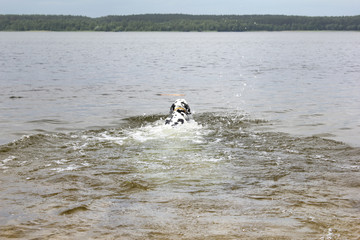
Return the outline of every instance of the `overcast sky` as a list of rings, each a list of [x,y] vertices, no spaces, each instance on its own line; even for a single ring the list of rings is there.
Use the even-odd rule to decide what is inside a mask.
[[[360,0],[0,0],[0,14],[53,14],[80,15],[94,17],[113,15],[123,15],[153,13],[173,13],[196,14],[236,14],[240,15],[245,14],[277,14],[294,15],[317,16],[347,16],[360,15]]]

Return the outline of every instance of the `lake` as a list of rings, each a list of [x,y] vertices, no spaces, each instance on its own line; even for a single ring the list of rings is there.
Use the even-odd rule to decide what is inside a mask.
[[[360,32],[283,32],[201,33],[130,32],[126,33],[80,32],[0,32],[0,238],[48,239],[242,239],[356,239],[360,234],[360,85]],[[187,124],[174,128],[163,125],[171,104],[178,98],[185,98],[193,111],[192,120]]]

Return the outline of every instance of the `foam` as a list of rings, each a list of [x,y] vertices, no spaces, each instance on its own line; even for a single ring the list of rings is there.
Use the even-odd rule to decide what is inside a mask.
[[[14,160],[18,157],[14,156],[9,156],[9,157],[3,160],[2,161],[3,164],[5,164],[10,161]]]
[[[203,143],[204,141],[203,137],[206,131],[204,127],[192,120],[184,124],[173,127],[169,125],[165,125],[163,121],[160,120],[153,123],[137,128],[126,129],[118,133],[111,132],[105,131],[97,136],[93,137],[86,136],[87,139],[91,139],[93,138],[100,142],[109,141],[121,145],[135,143],[139,144],[144,143],[150,141],[163,141],[165,142],[169,140],[186,141],[191,141],[194,143]]]
[[[73,164],[66,167],[62,168],[53,168],[50,170],[58,172],[68,171],[72,171],[77,169],[81,167],[80,166],[74,165]]]
[[[103,133],[100,136],[96,137],[97,140],[102,141],[110,141],[120,145],[122,145],[125,138],[126,137],[119,137],[108,135],[111,134],[107,131]]]
[[[169,125],[164,125],[163,121],[158,121],[153,124],[147,125],[143,127],[127,132],[129,138],[139,142],[145,142],[151,140],[167,140],[171,139],[184,140],[190,140],[196,142],[200,142],[203,135],[203,126],[199,124],[193,120],[189,121],[184,124],[173,127]]]
[[[10,156],[0,162],[0,168],[2,169],[6,169],[10,167],[6,166],[7,163],[16,159],[18,158],[15,156]]]

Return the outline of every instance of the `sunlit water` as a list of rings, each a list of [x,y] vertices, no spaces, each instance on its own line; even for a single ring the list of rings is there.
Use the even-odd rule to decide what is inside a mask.
[[[285,32],[281,33],[0,33],[0,109],[1,146],[0,152],[0,238],[45,239],[357,239],[360,234],[360,187],[359,110],[360,34],[355,32],[344,33],[330,32]],[[171,93],[184,94],[194,113],[193,118],[188,124],[174,128],[163,124],[174,96],[162,95]]]

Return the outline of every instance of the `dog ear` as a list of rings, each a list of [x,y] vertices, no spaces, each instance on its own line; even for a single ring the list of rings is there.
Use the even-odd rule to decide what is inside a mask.
[[[172,104],[170,108],[170,114],[174,111],[175,107],[175,104]]]
[[[188,114],[191,114],[191,111],[189,105],[185,103],[183,103],[183,105],[187,111]]]

